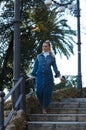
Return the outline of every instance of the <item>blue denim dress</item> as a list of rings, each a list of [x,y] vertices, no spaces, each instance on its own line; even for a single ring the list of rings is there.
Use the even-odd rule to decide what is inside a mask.
[[[52,96],[52,92],[54,84],[53,73],[51,67],[52,66],[55,73],[55,77],[59,77],[60,75],[60,70],[59,72],[57,67],[55,57],[51,54],[53,53],[51,53],[45,57],[43,54],[44,53],[42,53],[38,55],[35,61],[33,69],[31,73],[32,76],[36,76],[36,92],[38,100],[42,107],[47,108],[49,105],[51,101]]]

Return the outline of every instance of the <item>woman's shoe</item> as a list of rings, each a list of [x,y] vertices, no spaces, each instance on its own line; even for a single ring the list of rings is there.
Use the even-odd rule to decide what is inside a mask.
[[[43,107],[42,112],[43,114],[47,114],[47,110],[44,108]]]

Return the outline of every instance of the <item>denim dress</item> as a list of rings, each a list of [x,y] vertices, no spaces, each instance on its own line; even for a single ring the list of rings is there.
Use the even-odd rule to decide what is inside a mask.
[[[51,65],[55,73],[55,77],[59,77],[60,75],[60,70],[59,72],[56,64],[56,62],[55,58],[50,52],[46,57],[42,54],[44,53],[42,53],[38,55],[35,61],[33,69],[31,73],[32,76],[36,76],[36,91],[37,97],[39,102],[42,107],[47,108],[49,105],[51,101],[52,96],[52,92],[54,84],[53,73],[51,67]]]

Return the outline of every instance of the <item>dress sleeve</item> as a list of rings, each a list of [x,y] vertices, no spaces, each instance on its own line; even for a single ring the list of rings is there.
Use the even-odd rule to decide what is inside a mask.
[[[32,76],[36,76],[36,75],[38,68],[38,58],[36,58],[32,72],[29,74]]]
[[[55,77],[60,77],[61,75],[59,70],[58,69],[57,65],[56,64],[56,60],[54,56],[52,64],[54,72],[55,72]]]

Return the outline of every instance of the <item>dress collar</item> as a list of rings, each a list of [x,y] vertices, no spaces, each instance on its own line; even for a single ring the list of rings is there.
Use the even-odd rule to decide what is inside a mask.
[[[43,50],[42,54],[46,57],[51,53],[49,52],[44,52]]]

